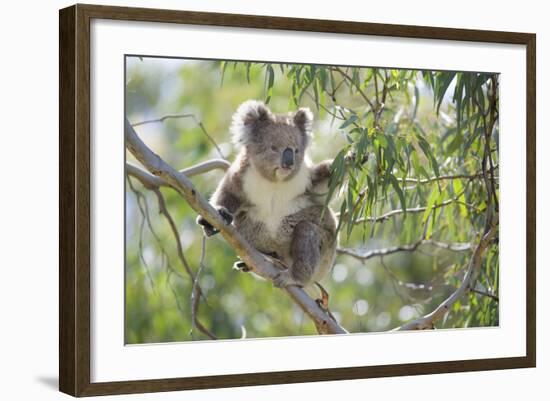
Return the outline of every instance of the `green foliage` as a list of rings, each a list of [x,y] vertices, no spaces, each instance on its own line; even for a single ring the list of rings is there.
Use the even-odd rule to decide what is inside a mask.
[[[196,118],[180,118],[138,127],[138,134],[172,165],[180,169],[219,155],[204,131],[217,142],[224,155],[231,161],[235,154],[228,132],[231,116],[241,102],[252,98],[264,100],[276,113],[309,106],[316,114],[315,136],[310,153],[314,161],[334,158],[327,202],[339,215],[340,246],[365,251],[409,244],[425,239],[448,243],[473,243],[477,242],[486,224],[487,209],[498,211],[498,179],[488,186],[498,171],[498,76],[494,74],[245,62],[226,62],[129,58],[128,62],[126,113],[133,123],[174,113],[191,114]],[[342,325],[352,332],[387,330],[432,310],[461,283],[471,252],[458,252],[423,243],[414,252],[401,252],[362,261],[347,255],[339,255],[331,275],[322,283],[330,294],[330,308]],[[133,343],[205,339],[204,335],[192,328],[191,311],[192,284],[176,254],[175,241],[164,218],[157,213],[156,197],[134,180],[138,198],[127,184],[126,315],[126,342]],[[237,256],[220,237],[209,239],[199,282],[204,292],[198,318],[220,338],[261,337],[315,334],[315,327],[291,301],[268,283],[230,269]],[[498,300],[480,293],[498,294],[498,243],[491,245],[482,263],[475,290],[455,304],[444,320],[437,322],[438,327],[498,326]],[[201,256],[201,230],[194,224],[195,214],[176,192],[163,189],[168,208],[177,223],[186,258],[196,274]],[[222,176],[219,171],[192,178],[199,191],[209,196]]]

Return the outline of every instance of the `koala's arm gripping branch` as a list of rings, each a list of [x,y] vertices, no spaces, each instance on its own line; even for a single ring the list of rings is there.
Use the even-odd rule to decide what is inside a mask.
[[[330,177],[331,167],[334,160],[326,160],[314,166],[312,172],[311,177],[313,185],[316,185],[324,181],[328,181]]]
[[[240,235],[232,225],[227,225],[217,211],[210,204],[194,187],[192,183],[186,175],[179,172],[173,168],[144,144],[138,136],[131,124],[125,118],[125,140],[127,148],[136,158],[155,178],[163,181],[181,195],[195,211],[206,219],[218,230],[247,266],[258,275],[272,281],[277,275],[279,270],[269,259],[254,248]],[[290,286],[283,289],[293,300],[313,321],[321,334],[344,334],[348,332],[342,327],[301,288],[294,286]]]
[[[312,181],[313,185],[319,184],[324,181],[328,181],[330,177],[332,165],[334,160],[330,159],[321,162],[314,166],[312,172]],[[354,160],[358,156],[353,152],[349,152],[346,157],[349,161]],[[361,157],[360,164],[362,165],[366,163],[369,158],[368,154]]]

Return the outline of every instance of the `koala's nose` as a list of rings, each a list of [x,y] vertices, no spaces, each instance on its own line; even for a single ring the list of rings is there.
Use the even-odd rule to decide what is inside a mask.
[[[286,148],[283,152],[282,159],[282,163],[283,167],[288,168],[294,165],[294,151],[290,148]]]

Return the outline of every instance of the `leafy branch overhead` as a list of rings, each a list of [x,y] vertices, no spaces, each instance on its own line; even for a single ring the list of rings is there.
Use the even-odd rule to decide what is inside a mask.
[[[209,62],[211,76],[202,81],[183,68],[180,73],[189,93],[181,98],[183,108],[176,113],[135,118],[130,111],[125,130],[127,148],[135,160],[125,168],[131,182],[139,182],[158,204],[172,238],[163,244],[173,260],[179,260],[183,275],[177,297],[182,318],[206,338],[235,338],[257,330],[276,335],[310,333],[296,317],[297,310],[305,315],[320,333],[341,333],[389,328],[414,329],[498,324],[498,214],[499,78],[497,74],[244,62]],[[215,106],[223,102],[238,104],[246,98],[260,98],[282,113],[308,105],[316,115],[315,151],[332,159],[326,203],[337,212],[340,245],[332,282],[328,283],[330,310],[299,288],[289,286],[283,299],[270,289],[267,295],[253,279],[241,273],[223,284],[231,272],[227,265],[238,255],[256,274],[270,281],[277,268],[271,259],[257,252],[215,213],[204,197],[214,188],[208,176],[217,169],[225,170],[233,156],[228,145],[227,120],[222,122]],[[194,241],[190,248],[182,244],[182,221],[192,220],[197,213],[207,217],[222,234],[225,241],[216,240],[205,252],[204,242]],[[142,129],[165,131],[179,149],[180,158],[163,159],[172,154],[164,147],[162,159],[140,138]],[[215,292],[201,287],[201,279],[216,276]],[[235,107],[220,106],[224,114],[231,115]],[[185,108],[203,96],[201,107]],[[230,320],[234,326],[229,333],[222,322]],[[196,72],[200,66],[191,64],[188,70]],[[185,335],[172,334],[173,338],[182,339]],[[178,210],[185,204],[186,214]],[[187,167],[176,171],[172,166]],[[373,290],[373,280],[380,289]]]

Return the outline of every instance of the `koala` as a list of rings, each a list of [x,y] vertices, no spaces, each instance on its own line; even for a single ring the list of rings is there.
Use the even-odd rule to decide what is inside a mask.
[[[217,187],[210,200],[227,224],[233,223],[240,234],[258,250],[281,261],[285,267],[274,281],[276,287],[295,285],[306,287],[321,280],[332,267],[336,251],[336,220],[332,211],[324,206],[330,175],[331,161],[327,160],[315,166],[305,154],[312,136],[313,115],[308,108],[301,108],[294,112],[286,114],[275,114],[262,102],[251,100],[242,104],[233,116],[231,127],[232,140],[239,150],[238,155]],[[208,237],[218,232],[200,215],[197,220]]]

